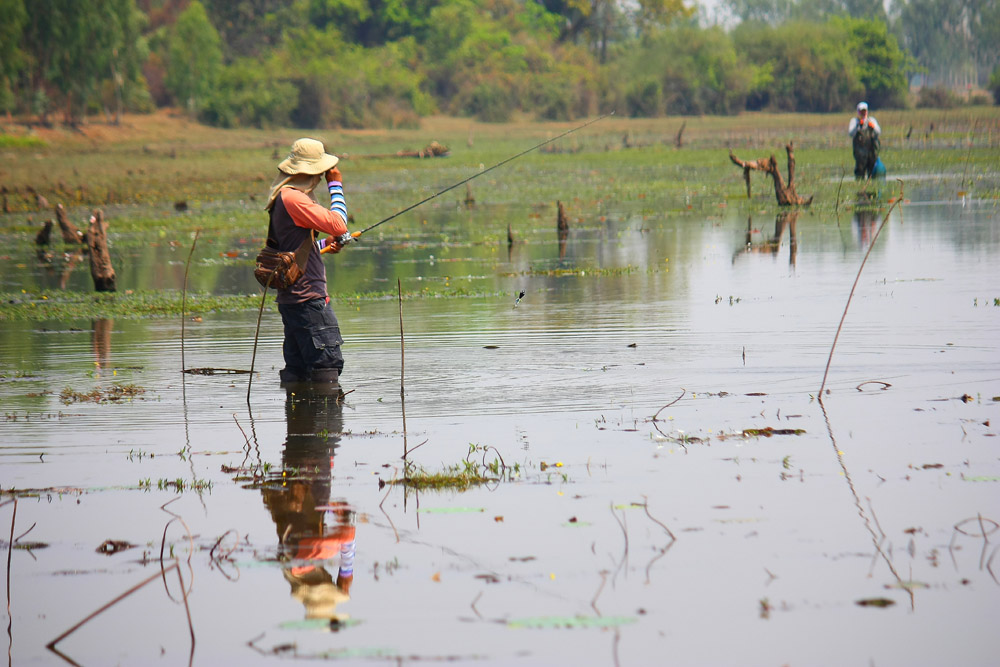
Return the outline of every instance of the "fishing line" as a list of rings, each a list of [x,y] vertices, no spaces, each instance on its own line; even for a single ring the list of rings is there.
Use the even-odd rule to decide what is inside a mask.
[[[346,234],[336,239],[340,245],[344,245],[352,240],[356,239],[365,233],[454,189],[497,168],[555,141],[615,114],[615,110],[586,122],[503,160],[471,176],[441,190],[432,195],[393,214],[361,230]],[[332,247],[328,246],[320,252],[332,251]]]

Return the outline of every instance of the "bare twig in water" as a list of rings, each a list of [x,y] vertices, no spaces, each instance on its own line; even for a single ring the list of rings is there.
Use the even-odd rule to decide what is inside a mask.
[[[185,266],[185,270],[183,279],[182,296],[181,325],[181,343],[182,371],[186,372],[185,353],[185,332],[186,310],[186,293],[188,274],[190,263],[201,229],[197,228],[195,233],[191,248]]]
[[[192,586],[193,584],[193,568],[191,564],[191,560],[194,552],[194,545],[193,536],[188,526],[181,516],[174,513],[166,509],[167,505],[171,504],[180,498],[180,495],[162,505],[160,509],[174,517],[165,525],[161,544],[160,561],[164,582],[164,586],[168,596],[173,600],[172,594],[170,594],[165,575],[166,571],[163,567],[164,551],[166,543],[166,537],[169,526],[175,521],[180,521],[184,528],[187,534],[189,543],[189,552],[187,562],[189,569],[192,574]]]
[[[648,500],[646,496],[643,496],[643,507],[646,514],[649,519],[664,529],[671,541],[663,548],[658,550],[659,553],[647,564],[645,572],[646,576],[646,584],[650,583],[650,573],[652,566],[668,552],[676,542],[676,537],[668,527],[662,522],[653,517],[650,513],[648,507]]]
[[[476,607],[476,605],[480,598],[482,597],[483,593],[481,590],[472,602],[470,606],[471,608],[478,618],[482,619],[483,618]]]
[[[681,400],[686,393],[686,390],[682,388],[682,393],[675,399],[669,403],[659,409],[652,419],[654,423],[656,422],[660,413],[667,408],[675,404],[680,400]]]
[[[379,508],[386,517],[390,524],[393,530],[394,534],[396,538],[397,545],[400,541],[399,534],[389,514],[384,510],[383,505],[389,494],[392,490],[393,486],[392,484],[387,484],[388,490],[380,503]]]
[[[239,535],[235,530],[231,529],[221,535],[213,546],[210,551],[210,560],[215,562],[224,558],[228,558],[236,549],[239,543]],[[215,554],[216,549],[218,549],[222,542],[230,533],[235,533],[237,536],[237,543],[223,555],[217,556]]]
[[[257,345],[259,336],[259,332],[263,308],[265,304],[267,292],[274,275],[272,271],[267,283],[263,288],[261,302],[259,309],[256,328],[252,356],[248,381],[247,400],[248,407],[250,404],[250,398]]]
[[[8,553],[6,575],[7,604],[8,626],[8,632],[10,632],[12,622],[11,605],[11,563],[14,540],[14,533],[16,517],[17,503],[17,498],[13,498],[13,508],[10,533],[10,539],[8,545]]]
[[[643,507],[646,514],[648,518],[658,525],[662,527],[672,540],[676,540],[676,536],[672,532],[664,523],[658,520],[651,515],[648,508],[648,499],[646,496],[642,496],[643,500]]]
[[[188,600],[188,596],[180,567],[178,566],[176,570],[178,576],[180,588],[182,594],[184,606],[189,627],[189,631],[191,639],[191,647],[189,657],[189,665],[193,665],[193,661],[196,641]]]
[[[129,589],[109,602],[99,608],[47,644],[47,648],[58,653],[55,648],[55,645],[94,618],[127,597],[161,576],[161,572],[157,572]],[[166,568],[163,573],[175,568],[179,568],[179,564],[176,560]]]
[[[992,568],[992,562],[994,558],[1000,549],[1000,547],[996,547],[993,551],[990,557],[986,563],[986,569],[993,579],[996,584],[1000,585],[1000,581],[997,577]]]
[[[397,278],[397,293],[399,314],[400,336],[401,363],[400,384],[400,394],[403,395],[404,391],[405,359],[405,347],[403,321],[403,314],[401,294],[401,282],[399,278]]]
[[[966,177],[968,166],[970,161],[973,144],[972,138],[975,137],[976,130],[978,125],[978,118],[975,120],[969,143],[965,164],[963,171],[962,182],[963,188],[967,190],[968,186],[966,183]]]
[[[891,560],[882,547],[882,543],[884,539],[884,532],[881,538],[876,533],[868,514],[863,508],[852,478],[844,460],[844,456],[837,443],[833,431],[832,426],[821,395],[817,399],[824,417],[830,440],[843,476],[848,486],[858,514],[863,520],[865,527],[871,538],[875,551],[883,560],[899,586],[909,595],[911,610],[915,608],[915,599],[913,587],[905,584]],[[879,526],[879,533],[883,532]]]
[[[594,595],[591,602],[591,606],[594,610],[598,617],[602,615],[598,608],[596,604],[599,597],[602,592],[604,587],[606,583],[608,572],[607,570],[603,570],[598,573],[601,575],[601,583]]]
[[[892,386],[891,384],[886,382],[882,381],[871,380],[860,383],[856,388],[859,392],[863,391],[862,387],[869,384],[877,384],[882,385],[879,390],[886,390]]]
[[[424,441],[415,446],[411,449],[408,450],[407,454],[410,454],[420,447],[428,443],[430,439],[425,439]]]
[[[869,247],[860,265],[854,282],[851,289],[831,347],[819,392],[820,397],[824,389],[837,341],[847,315],[848,310],[865,264],[873,249],[882,230],[886,224],[894,208],[902,202],[904,194],[903,183],[901,179],[896,179],[900,184],[900,193],[898,198],[893,202],[871,240]]]
[[[615,572],[613,578],[616,578],[618,573],[627,562],[629,551],[629,544],[627,530],[624,520],[624,511],[622,519],[619,519],[612,502],[610,508],[613,516],[623,531],[624,543],[624,547],[622,559]]]
[[[840,195],[843,182],[844,178],[846,174],[846,168],[842,167],[842,176],[839,183],[838,188],[837,196],[835,206],[835,213],[839,212]]]

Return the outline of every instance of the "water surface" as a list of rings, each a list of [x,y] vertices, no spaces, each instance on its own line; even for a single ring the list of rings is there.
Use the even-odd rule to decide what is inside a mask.
[[[857,271],[888,208],[830,215],[723,208],[711,216],[658,214],[622,206],[597,223],[574,226],[564,244],[547,232],[519,231],[518,242],[469,242],[462,214],[433,208],[428,235],[383,233],[327,262],[334,291],[419,290],[421,281],[467,287],[471,297],[404,301],[405,390],[401,398],[400,310],[395,299],[336,303],[345,341],[344,402],[280,389],[280,319],[271,309],[264,313],[249,407],[246,375],[182,375],[180,323],[177,319],[6,323],[0,336],[3,491],[22,490],[0,513],[18,542],[48,545],[11,551],[9,646],[13,664],[57,664],[46,643],[138,583],[178,560],[195,638],[194,654],[175,569],[116,604],[57,645],[75,663],[263,664],[281,657],[336,659],[345,663],[446,661],[483,664],[874,664],[879,665],[992,664],[999,646],[993,629],[1000,607],[997,409],[1000,392],[1000,216],[994,202],[941,200],[930,189],[891,214],[861,274],[832,362],[822,403],[816,400],[833,339]],[[249,369],[257,313],[207,313],[185,325],[183,355],[188,368]],[[517,478],[462,492],[416,492],[381,485],[403,475],[402,454],[430,471],[469,459],[519,465]],[[220,246],[251,254],[259,239],[219,239],[196,255],[194,286],[221,293],[254,291],[245,263],[220,257]],[[106,389],[117,383],[140,386],[146,393],[117,402],[63,402],[61,392]],[[143,251],[169,267],[156,280],[175,288],[183,274],[186,250],[163,245]],[[58,290],[57,277],[33,266],[24,280]],[[107,538],[135,545],[111,556],[96,551]],[[344,574],[353,537],[353,578]]]

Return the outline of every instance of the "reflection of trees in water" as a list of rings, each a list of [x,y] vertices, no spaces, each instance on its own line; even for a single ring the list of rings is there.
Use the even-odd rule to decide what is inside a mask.
[[[336,612],[337,606],[350,599],[355,545],[355,512],[345,501],[332,498],[331,485],[335,451],[343,429],[343,408],[339,400],[339,385],[328,386],[305,385],[287,392],[286,405],[287,440],[284,446],[281,471],[269,479],[262,487],[263,500],[274,521],[279,542],[278,557],[284,563],[283,574],[291,589],[291,595],[305,606],[306,618],[324,618],[334,622],[344,620],[347,616]],[[336,579],[330,572],[329,567],[337,567]]]
[[[786,210],[778,213],[775,220],[774,232],[772,236],[754,244],[753,239],[754,230],[752,220],[752,215],[748,215],[744,247],[734,253],[733,262],[743,254],[767,254],[778,255],[786,229],[789,235],[789,264],[794,267],[796,263],[797,251],[797,237],[796,228],[800,210]]]

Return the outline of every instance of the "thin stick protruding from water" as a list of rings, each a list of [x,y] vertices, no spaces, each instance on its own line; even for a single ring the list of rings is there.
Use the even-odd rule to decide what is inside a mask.
[[[182,371],[186,371],[185,354],[185,332],[186,310],[186,292],[189,267],[197,242],[201,229],[197,228],[195,233],[191,248],[187,260],[183,279],[182,296],[181,329],[181,343]]]
[[[882,230],[886,224],[894,208],[902,202],[904,190],[902,179],[897,179],[900,185],[900,193],[898,198],[893,202],[871,240],[869,247],[862,261],[851,289],[830,350],[818,396],[822,396],[832,360],[833,354],[849,308],[850,304],[866,262],[872,251]]]
[[[397,276],[397,290],[399,314],[400,334],[401,356],[400,394],[403,395],[404,391],[405,355],[405,348],[403,322],[403,314],[401,294],[401,281]]]
[[[270,286],[274,274],[272,273],[263,289],[261,303],[259,309],[254,340],[250,371],[249,372],[247,396],[247,403],[250,407],[250,398],[255,360],[260,327],[262,316],[262,312],[265,304],[268,287]]]
[[[148,584],[164,575],[168,571],[175,568],[179,568],[179,564],[176,559],[172,564],[168,565],[163,572],[157,572],[132,587],[109,602],[105,604],[63,633],[54,639],[46,645],[49,649],[55,651],[55,645],[94,618],[127,597]]]

